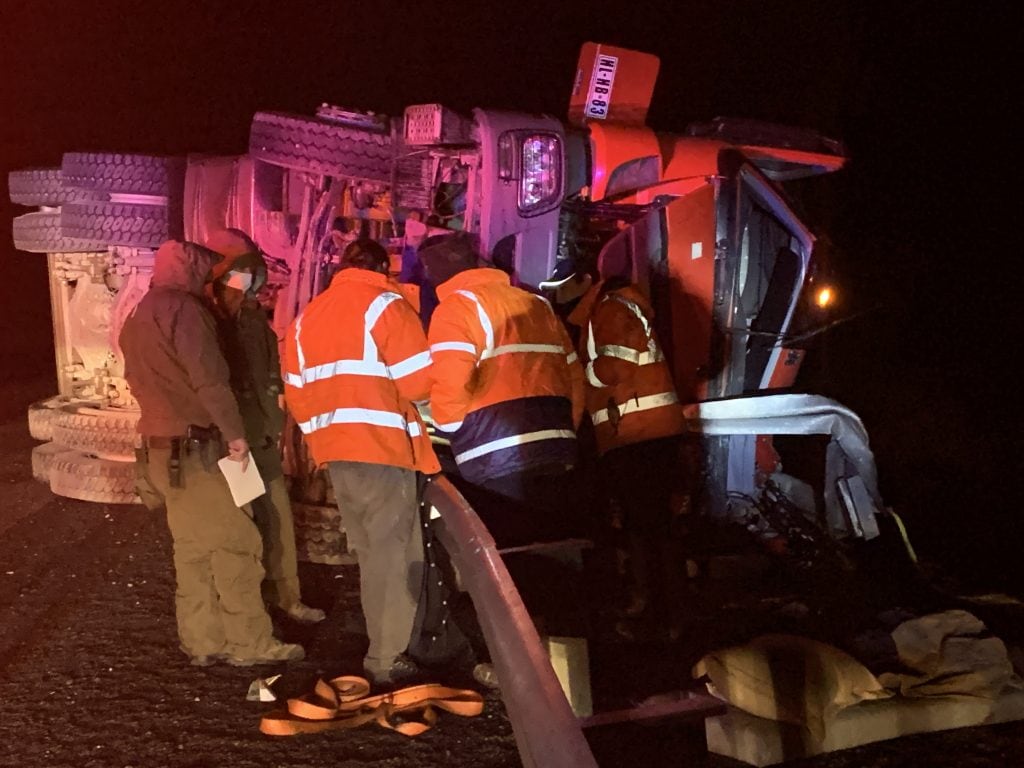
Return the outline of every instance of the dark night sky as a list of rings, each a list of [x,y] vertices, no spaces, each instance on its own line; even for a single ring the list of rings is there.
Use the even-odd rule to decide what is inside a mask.
[[[64,151],[95,149],[164,154],[192,151],[245,152],[251,114],[259,108],[308,113],[323,101],[398,115],[406,104],[439,101],[461,111],[486,105],[563,115],[580,44],[589,39],[654,52],[663,62],[649,123],[667,131],[718,115],[756,118],[811,127],[845,140],[853,160],[818,199],[833,240],[848,313],[875,308],[826,335],[808,383],[861,412],[878,455],[883,493],[924,530],[938,502],[951,540],[976,538],[980,519],[1007,551],[1020,544],[1007,479],[1021,476],[1022,460],[1010,451],[1020,419],[1000,403],[1017,395],[1012,363],[1017,355],[1019,249],[1010,250],[1010,229],[1021,217],[1020,195],[1010,181],[1016,162],[1010,131],[1020,101],[1012,57],[1019,52],[1020,11],[1011,3],[825,0],[625,2],[300,2],[0,0],[0,352],[4,377],[52,366],[44,257],[12,250],[10,219],[21,211],[7,203],[6,173],[15,168],[58,165]]]

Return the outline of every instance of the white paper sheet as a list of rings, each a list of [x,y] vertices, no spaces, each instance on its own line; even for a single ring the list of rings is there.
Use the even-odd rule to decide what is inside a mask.
[[[235,504],[240,507],[258,497],[266,492],[266,487],[255,463],[250,455],[247,468],[243,471],[241,462],[224,457],[219,460],[218,464],[229,485]]]

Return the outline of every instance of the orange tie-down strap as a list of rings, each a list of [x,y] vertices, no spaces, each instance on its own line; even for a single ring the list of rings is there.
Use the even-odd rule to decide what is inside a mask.
[[[410,737],[424,733],[438,721],[437,709],[468,717],[477,716],[483,711],[484,701],[480,693],[471,690],[451,688],[434,683],[408,687],[369,697],[370,686],[366,679],[356,676],[340,676],[327,681],[320,679],[311,693],[288,700],[286,709],[274,710],[261,718],[260,729],[265,735],[284,736],[353,728],[372,722]],[[415,713],[420,719],[407,719]]]

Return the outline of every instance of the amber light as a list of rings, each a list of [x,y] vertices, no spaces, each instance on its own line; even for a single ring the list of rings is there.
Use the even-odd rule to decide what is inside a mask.
[[[815,303],[820,308],[826,308],[832,305],[835,300],[835,291],[829,286],[822,286],[815,294]]]

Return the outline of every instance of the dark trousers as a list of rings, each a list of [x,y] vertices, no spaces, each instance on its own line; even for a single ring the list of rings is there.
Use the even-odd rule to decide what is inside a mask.
[[[599,458],[598,471],[608,500],[621,511],[623,528],[627,541],[635,596],[641,599],[659,615],[667,616],[675,622],[681,607],[683,558],[679,541],[673,530],[672,494],[684,476],[680,455],[680,437],[672,436],[615,448]]]
[[[494,538],[499,549],[589,535],[587,521],[588,509],[577,471],[553,473],[517,473],[491,479],[481,484],[469,483],[459,477],[451,477],[452,481],[474,509]]]
[[[479,485],[469,483],[458,477],[450,478],[489,530],[499,549],[590,536],[587,496],[576,471],[555,473],[515,474],[493,479]],[[587,603],[581,561],[557,551],[552,553],[509,553],[502,558],[529,613],[534,617],[542,634],[581,636],[586,635]]]

